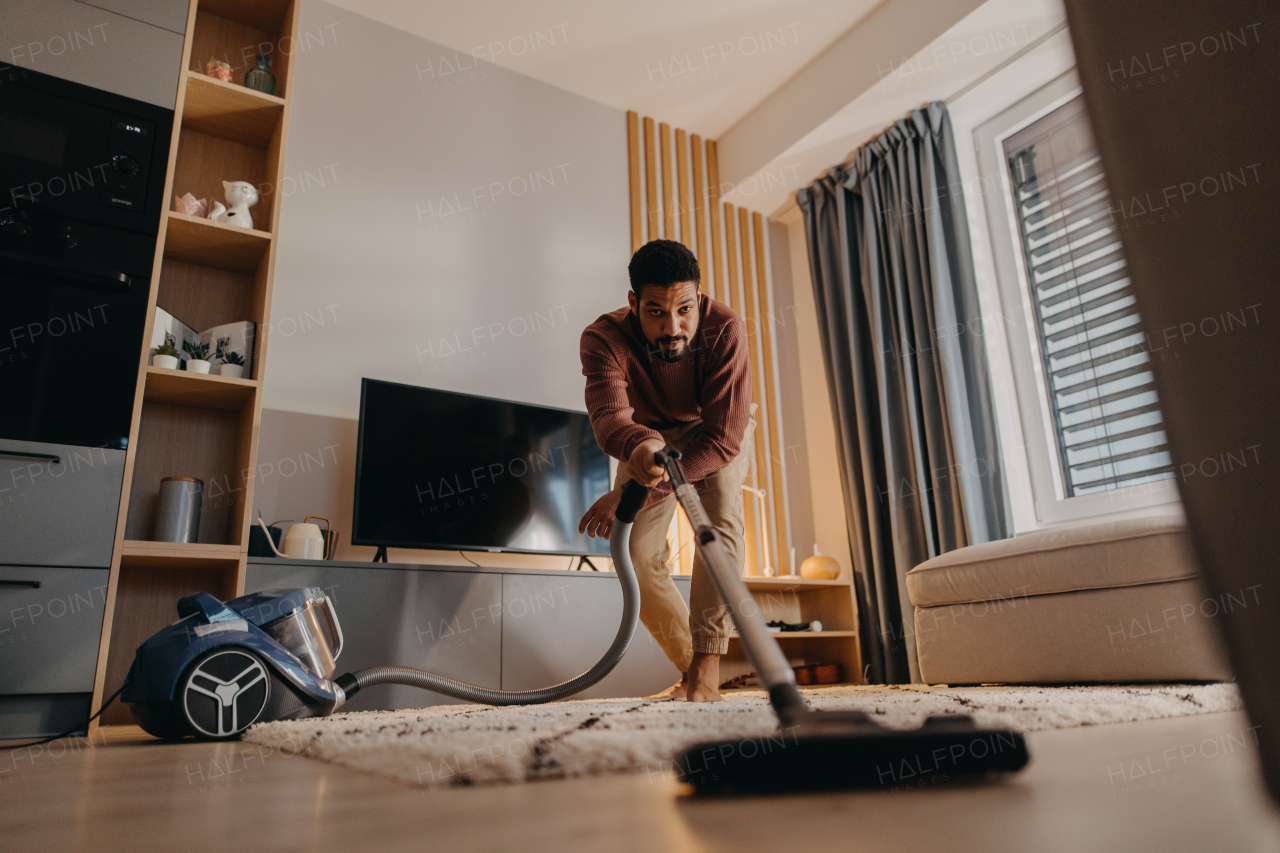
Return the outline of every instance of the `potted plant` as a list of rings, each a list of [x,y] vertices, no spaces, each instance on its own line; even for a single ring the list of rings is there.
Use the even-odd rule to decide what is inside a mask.
[[[184,347],[190,355],[186,365],[186,371],[201,374],[209,374],[211,369],[211,364],[207,359],[209,345],[205,343],[192,343],[184,342]]]
[[[241,378],[243,375],[245,363],[243,356],[231,350],[225,350],[222,356],[223,362],[219,367],[219,374],[225,377]]]
[[[168,369],[178,369],[181,355],[177,349],[168,342],[156,348],[151,361],[152,366]]]

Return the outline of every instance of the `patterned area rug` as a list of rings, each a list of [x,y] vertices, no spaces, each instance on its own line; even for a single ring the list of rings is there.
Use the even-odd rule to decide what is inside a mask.
[[[243,740],[270,747],[286,755],[303,755],[423,787],[522,782],[624,772],[671,773],[674,756],[688,746],[711,740],[779,738],[778,726],[763,691],[739,691],[716,704],[692,704],[677,700],[649,701],[635,699],[570,701],[539,706],[498,708],[473,705],[448,705],[413,711],[341,713],[322,719],[260,724],[247,731]],[[1235,684],[1208,685],[954,688],[915,686],[878,686],[805,689],[810,706],[823,710],[852,709],[863,710],[884,726],[905,729],[918,727],[928,715],[967,713],[980,725],[1010,727],[1023,732],[1240,710],[1244,707]]]

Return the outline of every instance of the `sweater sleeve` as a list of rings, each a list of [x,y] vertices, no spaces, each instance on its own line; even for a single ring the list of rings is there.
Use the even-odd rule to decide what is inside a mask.
[[[596,441],[607,454],[625,463],[636,446],[648,438],[662,439],[661,433],[634,422],[634,409],[629,403],[626,375],[608,344],[597,332],[589,328],[583,332],[580,344],[580,356],[584,375],[586,379],[585,400]]]
[[[747,336],[744,322],[736,315],[725,326],[715,342],[701,390],[703,427],[682,453],[682,463],[690,480],[696,482],[725,467],[738,456],[750,417],[751,397],[751,379]]]

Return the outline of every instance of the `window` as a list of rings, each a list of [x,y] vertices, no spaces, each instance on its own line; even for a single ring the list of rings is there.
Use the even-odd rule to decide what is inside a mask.
[[[1065,497],[1073,497],[1170,478],[1173,470],[1148,355],[1110,206],[1101,163],[1085,113],[1083,99],[1078,95],[1000,141],[1008,173],[1007,178],[1043,371],[1042,375]]]
[[[1014,529],[1020,532],[1118,514],[1179,512],[1178,494],[1149,362],[1154,357],[1140,328],[1119,239],[1121,223],[1113,220],[1103,173],[1082,98],[1069,37],[1065,31],[961,97],[952,112],[973,237],[975,266],[983,309],[986,338]]]

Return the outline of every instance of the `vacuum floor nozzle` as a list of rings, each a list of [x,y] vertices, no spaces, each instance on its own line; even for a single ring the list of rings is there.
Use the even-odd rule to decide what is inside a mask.
[[[850,789],[900,790],[932,787],[958,778],[1020,771],[1030,760],[1022,734],[1012,730],[978,728],[968,715],[932,716],[917,730],[893,730],[869,720],[862,722],[819,721],[825,716],[846,716],[841,713],[815,711],[813,725],[782,726],[777,733],[764,737],[703,743],[686,749],[676,759],[677,777],[700,794],[755,794]]]

